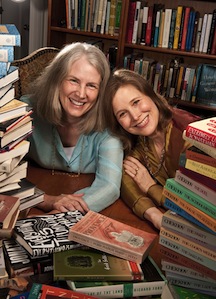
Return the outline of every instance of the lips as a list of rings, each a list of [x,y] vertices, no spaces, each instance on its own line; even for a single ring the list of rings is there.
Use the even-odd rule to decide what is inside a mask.
[[[135,125],[135,127],[145,127],[147,125],[148,121],[148,116],[146,116],[142,121]]]
[[[70,98],[71,99],[69,99],[71,103],[77,106],[83,106],[85,103],[75,100]]]

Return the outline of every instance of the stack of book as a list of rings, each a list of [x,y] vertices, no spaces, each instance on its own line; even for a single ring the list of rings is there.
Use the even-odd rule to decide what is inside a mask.
[[[183,138],[191,143],[194,146],[181,155],[179,163],[179,168],[176,172],[175,177],[167,180],[163,190],[165,197],[165,206],[169,209],[163,216],[162,224],[159,241],[161,245],[160,249],[162,256],[162,269],[166,271],[166,278],[172,284],[182,286],[209,295],[216,296],[216,158],[216,117],[200,120],[189,124],[183,134]]]
[[[15,98],[15,89],[14,84],[19,78],[19,72],[18,68],[10,64],[14,58],[14,50],[16,46],[20,46],[21,40],[20,34],[14,24],[6,24],[4,25],[0,25],[0,71],[0,97],[0,193],[12,196],[16,196],[23,200],[20,206],[20,210],[28,208],[35,204],[24,198],[35,195],[35,186],[26,180],[27,172],[27,162],[23,160],[29,149],[29,141],[27,141],[27,137],[32,133],[32,117],[31,119],[32,109],[27,104]],[[8,66],[3,73],[3,67],[4,63],[8,65]],[[40,193],[40,200],[35,203],[43,201],[43,197]]]
[[[149,254],[150,250],[154,244],[156,239],[156,235],[140,230],[114,220],[101,214],[90,211],[84,216],[78,211],[74,211],[49,215],[42,215],[29,218],[18,219],[13,232],[13,238],[3,241],[3,250],[5,254],[5,262],[9,277],[21,276],[27,279],[34,277],[39,274],[49,277],[52,275],[52,281],[51,285],[65,285],[69,290],[101,298],[120,298],[137,296],[160,295],[166,282],[165,277]],[[76,232],[84,233],[87,244],[80,239],[80,242],[73,237]],[[81,231],[80,226],[85,227],[87,221],[88,225],[88,232]]]

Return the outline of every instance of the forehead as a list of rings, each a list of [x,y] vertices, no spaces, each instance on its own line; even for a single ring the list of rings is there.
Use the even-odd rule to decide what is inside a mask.
[[[79,58],[71,64],[68,70],[68,75],[72,75],[76,77],[82,76],[80,77],[84,78],[88,79],[88,80],[92,78],[92,79],[97,80],[96,81],[101,79],[101,76],[99,72],[96,67],[91,64],[88,60],[86,56],[81,56],[83,57]]]

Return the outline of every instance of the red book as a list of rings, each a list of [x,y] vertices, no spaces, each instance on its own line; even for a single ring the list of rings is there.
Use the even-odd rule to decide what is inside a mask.
[[[210,117],[212,118],[203,119],[189,124],[186,129],[185,131],[186,137],[187,137],[205,144],[214,148],[216,148],[216,117]]]
[[[129,5],[129,8],[128,23],[126,37],[127,43],[132,43],[133,30],[134,24],[134,18],[136,11],[136,1],[132,2],[132,0]]]
[[[181,48],[179,49],[184,50],[185,50],[186,46],[186,39],[188,31],[188,25],[190,14],[191,7],[190,9],[190,7],[186,7],[185,10],[184,18],[183,23],[183,31],[182,33]]]
[[[75,291],[58,287],[53,286],[39,283],[33,283],[33,284],[30,291],[28,299],[29,298],[34,299],[38,299],[38,298],[42,299],[55,298],[64,298],[71,299],[69,298],[80,299],[95,299],[98,297],[95,297]]]
[[[147,24],[146,33],[146,46],[150,46],[151,44],[152,29],[153,17],[153,6],[150,6],[148,12]]]
[[[11,219],[18,208],[20,203],[20,199],[16,197],[10,196],[8,196],[0,194],[0,229],[5,228],[6,228],[9,226],[10,222]]]
[[[210,156],[204,152],[198,149],[198,148],[194,146],[189,148],[186,151],[186,158],[189,159],[202,163],[215,167],[216,167],[216,159]]]
[[[93,211],[89,211],[80,221],[70,228],[69,233],[68,239],[79,243],[102,251],[119,257],[127,260],[135,262],[140,263],[146,258],[150,251],[156,239],[156,235],[130,226]]]

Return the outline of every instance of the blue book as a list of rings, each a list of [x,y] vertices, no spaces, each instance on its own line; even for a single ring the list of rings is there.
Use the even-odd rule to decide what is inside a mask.
[[[189,18],[188,29],[188,33],[186,39],[186,51],[190,51],[192,47],[192,43],[193,33],[194,29],[195,21],[196,12],[192,10],[191,10]]]
[[[0,62],[12,62],[14,59],[14,46],[0,46]]]
[[[170,200],[171,199],[166,198],[164,204],[165,207],[170,210],[181,216],[189,221],[190,221],[195,224],[209,232],[215,235],[216,233],[210,229],[187,212],[179,206]]]
[[[29,293],[31,292],[28,291],[23,293],[22,293],[12,297],[9,298],[11,299],[25,299],[29,298]]]
[[[1,24],[0,27],[0,45],[3,46],[21,46],[21,38],[20,34],[18,30],[14,24]]]
[[[7,75],[10,67],[10,62],[1,62],[0,60],[0,77],[5,76]]]

